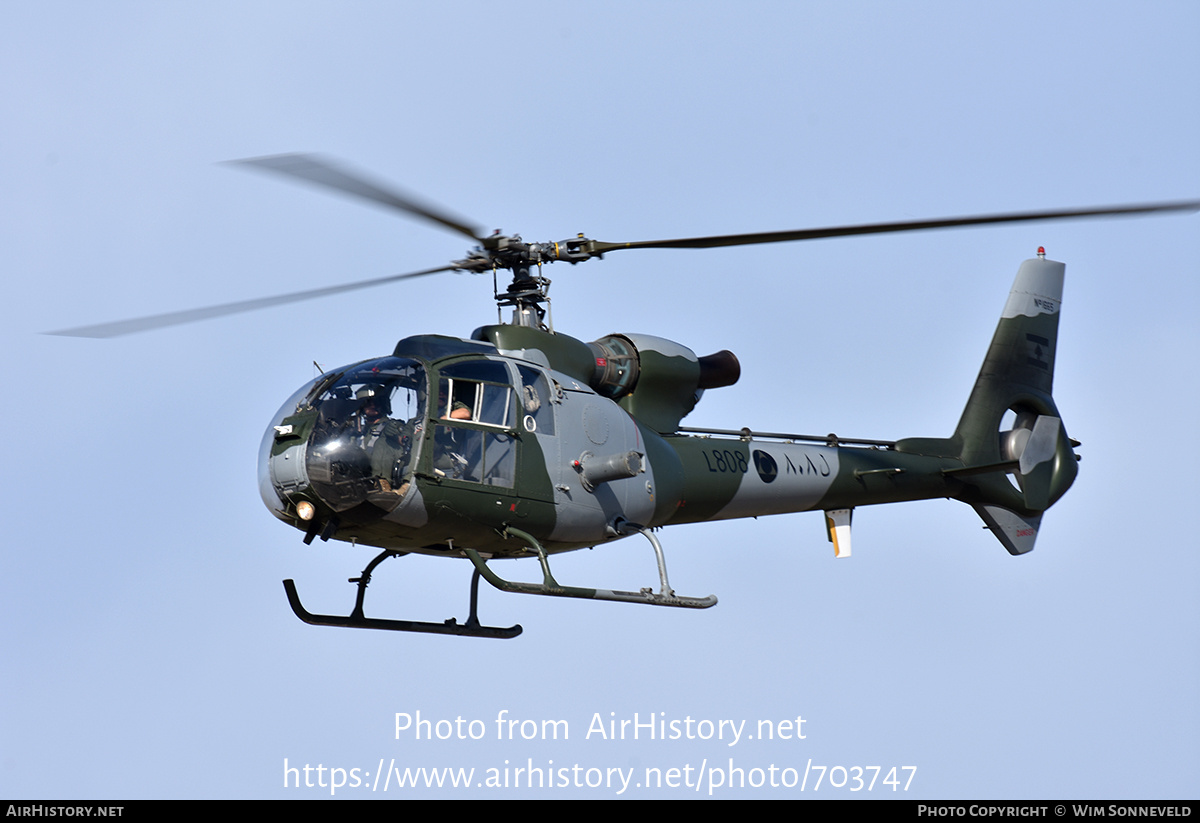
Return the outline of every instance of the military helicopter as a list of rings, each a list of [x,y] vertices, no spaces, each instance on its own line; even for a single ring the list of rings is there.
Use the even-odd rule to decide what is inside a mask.
[[[309,613],[290,578],[283,583],[294,614],[309,624],[497,638],[515,638],[523,628],[485,626],[478,619],[479,578],[505,592],[708,609],[718,598],[678,596],[670,586],[658,529],[668,525],[813,510],[821,511],[836,557],[850,557],[852,514],[860,506],[932,498],[954,498],[970,504],[1008,552],[1017,556],[1033,549],[1044,513],[1076,479],[1079,442],[1068,436],[1051,393],[1065,265],[1039,254],[1021,265],[974,387],[952,436],[885,441],[758,431],[689,428],[681,425],[706,390],[732,386],[740,377],[739,359],[728,350],[701,357],[684,345],[644,334],[614,333],[588,344],[553,329],[544,266],[557,262],[576,264],[626,249],[708,248],[1013,222],[1200,211],[1200,201],[1018,213],[669,240],[612,243],[579,236],[556,242],[530,243],[515,235],[487,234],[448,212],[318,156],[293,154],[234,161],[239,165],[288,177],[381,205],[463,235],[476,244],[466,257],[440,267],[287,295],[54,332],[70,336],[110,337],[450,271],[492,273],[497,306],[511,309],[511,320],[477,328],[468,338],[430,334],[403,338],[390,354],[324,372],[295,392],[272,418],[260,447],[258,470],[261,498],[274,516],[303,533],[304,544],[332,539],[381,549],[356,579],[356,603],[348,617]],[[468,619],[433,622],[365,617],[365,591],[380,562],[410,553],[467,559],[473,565]],[[633,535],[645,537],[657,555],[659,590],[622,591],[561,585],[550,572],[551,554],[609,543]],[[537,557],[543,581],[519,583],[500,576],[492,565],[499,559]],[[512,276],[502,291],[495,279],[503,271]]]

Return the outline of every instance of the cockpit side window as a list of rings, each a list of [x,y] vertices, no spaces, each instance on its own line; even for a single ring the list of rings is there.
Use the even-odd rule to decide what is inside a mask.
[[[512,428],[511,382],[504,364],[493,361],[470,361],[451,365],[442,369],[438,387],[438,398],[435,415],[440,419],[468,421],[484,425]]]
[[[435,474],[452,479],[495,486],[512,487],[515,481],[515,438],[509,432],[514,428],[513,388],[507,367],[501,361],[471,360],[451,364],[440,369],[437,400],[432,414],[435,434],[432,466]],[[502,430],[487,432],[486,427]]]

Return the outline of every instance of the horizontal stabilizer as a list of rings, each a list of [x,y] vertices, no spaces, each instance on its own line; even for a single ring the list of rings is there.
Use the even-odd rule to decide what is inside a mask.
[[[1009,509],[1000,506],[987,504],[973,504],[973,507],[989,528],[1010,554],[1015,555],[1025,554],[1033,549],[1042,517],[1041,513],[1028,517],[1020,515]]]

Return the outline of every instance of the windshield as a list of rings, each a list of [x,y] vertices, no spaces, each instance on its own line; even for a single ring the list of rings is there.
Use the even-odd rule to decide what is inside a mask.
[[[399,497],[407,491],[411,474],[416,462],[419,440],[416,436],[423,418],[426,393],[425,370],[419,362],[404,358],[390,357],[358,364],[317,382],[306,399],[306,405],[317,413],[306,461],[310,481],[324,500],[337,510],[344,510],[369,499],[374,503],[378,493]]]

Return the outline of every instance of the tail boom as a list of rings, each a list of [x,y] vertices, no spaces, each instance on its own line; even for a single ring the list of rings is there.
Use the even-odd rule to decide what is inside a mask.
[[[838,556],[849,556],[852,513],[854,507],[922,499],[954,498],[972,505],[1005,548],[1015,556],[1033,549],[1043,514],[1070,487],[1077,473],[1076,457],[1051,393],[1065,265],[1039,257],[1021,265],[976,382],[954,434],[948,438],[913,438],[897,441],[853,441],[870,447],[847,447],[831,434],[824,445],[817,445],[813,436],[743,433],[736,439],[678,434],[663,437],[642,427],[643,438],[652,456],[658,478],[654,526],[823,509],[828,535]],[[733,434],[713,429],[712,434]]]

